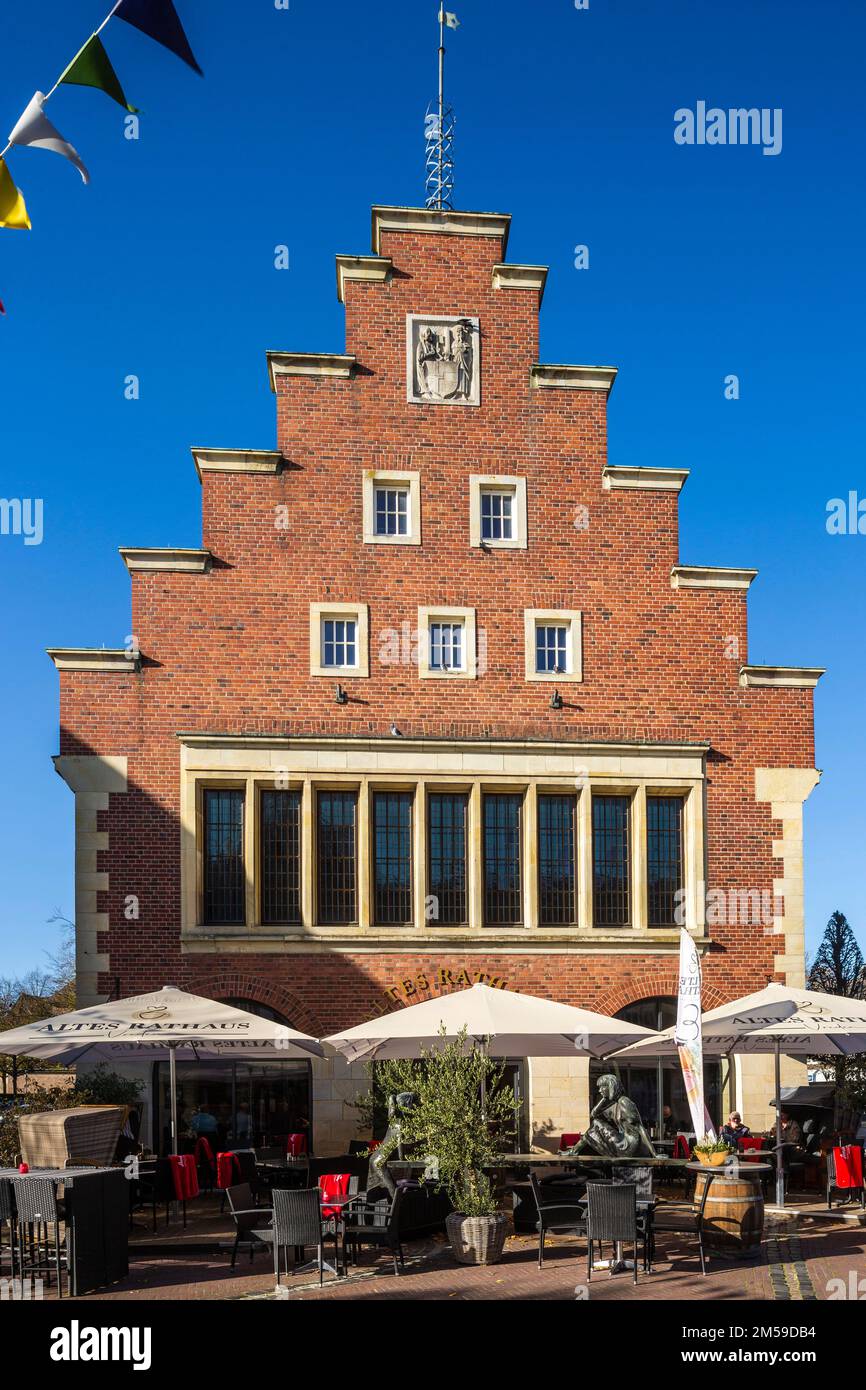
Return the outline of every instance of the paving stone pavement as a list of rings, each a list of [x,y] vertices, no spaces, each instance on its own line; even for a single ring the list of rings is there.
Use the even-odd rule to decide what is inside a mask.
[[[701,1277],[695,1243],[686,1237],[660,1236],[654,1273],[640,1273],[636,1286],[631,1275],[596,1272],[586,1281],[586,1242],[564,1238],[550,1243],[543,1269],[537,1269],[537,1241],[528,1235],[509,1238],[502,1263],[484,1269],[457,1265],[444,1238],[407,1244],[407,1272],[395,1277],[390,1260],[367,1252],[348,1278],[339,1280],[327,1275],[323,1288],[308,1274],[285,1277],[283,1298],[291,1301],[346,1300],[496,1301],[503,1300],[540,1301],[782,1301],[827,1299],[830,1280],[843,1280],[847,1288],[866,1275],[866,1229],[860,1226],[818,1222],[797,1234],[770,1234],[757,1257],[741,1262],[711,1260],[706,1278]],[[242,1257],[233,1272],[225,1255],[194,1254],[190,1251],[173,1256],[137,1254],[126,1281],[79,1301],[87,1303],[109,1300],[276,1300],[272,1267],[264,1254],[252,1263]]]

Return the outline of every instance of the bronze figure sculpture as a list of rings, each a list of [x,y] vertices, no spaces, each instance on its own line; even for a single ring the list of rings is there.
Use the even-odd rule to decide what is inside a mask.
[[[404,1092],[388,1096],[388,1109],[389,1123],[385,1136],[370,1160],[370,1186],[373,1187],[373,1174],[377,1177],[393,1199],[396,1192],[396,1185],[387,1165],[396,1148],[399,1159],[403,1157],[401,1141],[400,1116],[414,1108],[417,1101],[416,1093]]]
[[[606,1157],[655,1157],[655,1150],[642,1122],[637,1106],[627,1097],[617,1077],[609,1073],[599,1077],[597,1085],[600,1098],[591,1112],[589,1129],[571,1152],[577,1155],[591,1153]]]

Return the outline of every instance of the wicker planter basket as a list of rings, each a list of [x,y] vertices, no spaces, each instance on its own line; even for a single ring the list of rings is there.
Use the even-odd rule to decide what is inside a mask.
[[[493,1216],[468,1217],[453,1211],[446,1219],[446,1228],[453,1253],[458,1262],[468,1265],[487,1265],[496,1263],[501,1259],[508,1226],[508,1218],[502,1212]]]

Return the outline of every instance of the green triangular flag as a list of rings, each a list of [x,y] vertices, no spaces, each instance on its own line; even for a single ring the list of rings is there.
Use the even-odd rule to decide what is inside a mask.
[[[94,33],[65,71],[60,79],[60,83],[89,86],[103,91],[131,113],[137,113],[138,109],[128,103],[122,88],[106,51],[98,35]]]

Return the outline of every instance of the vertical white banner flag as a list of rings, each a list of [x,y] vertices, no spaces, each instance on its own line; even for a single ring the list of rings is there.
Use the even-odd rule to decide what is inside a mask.
[[[715,1139],[715,1132],[705,1104],[704,1091],[702,1034],[701,1025],[701,970],[700,959],[693,940],[686,930],[682,928],[680,938],[680,950],[677,1021],[675,1035],[693,1127],[699,1141],[706,1134]]]

